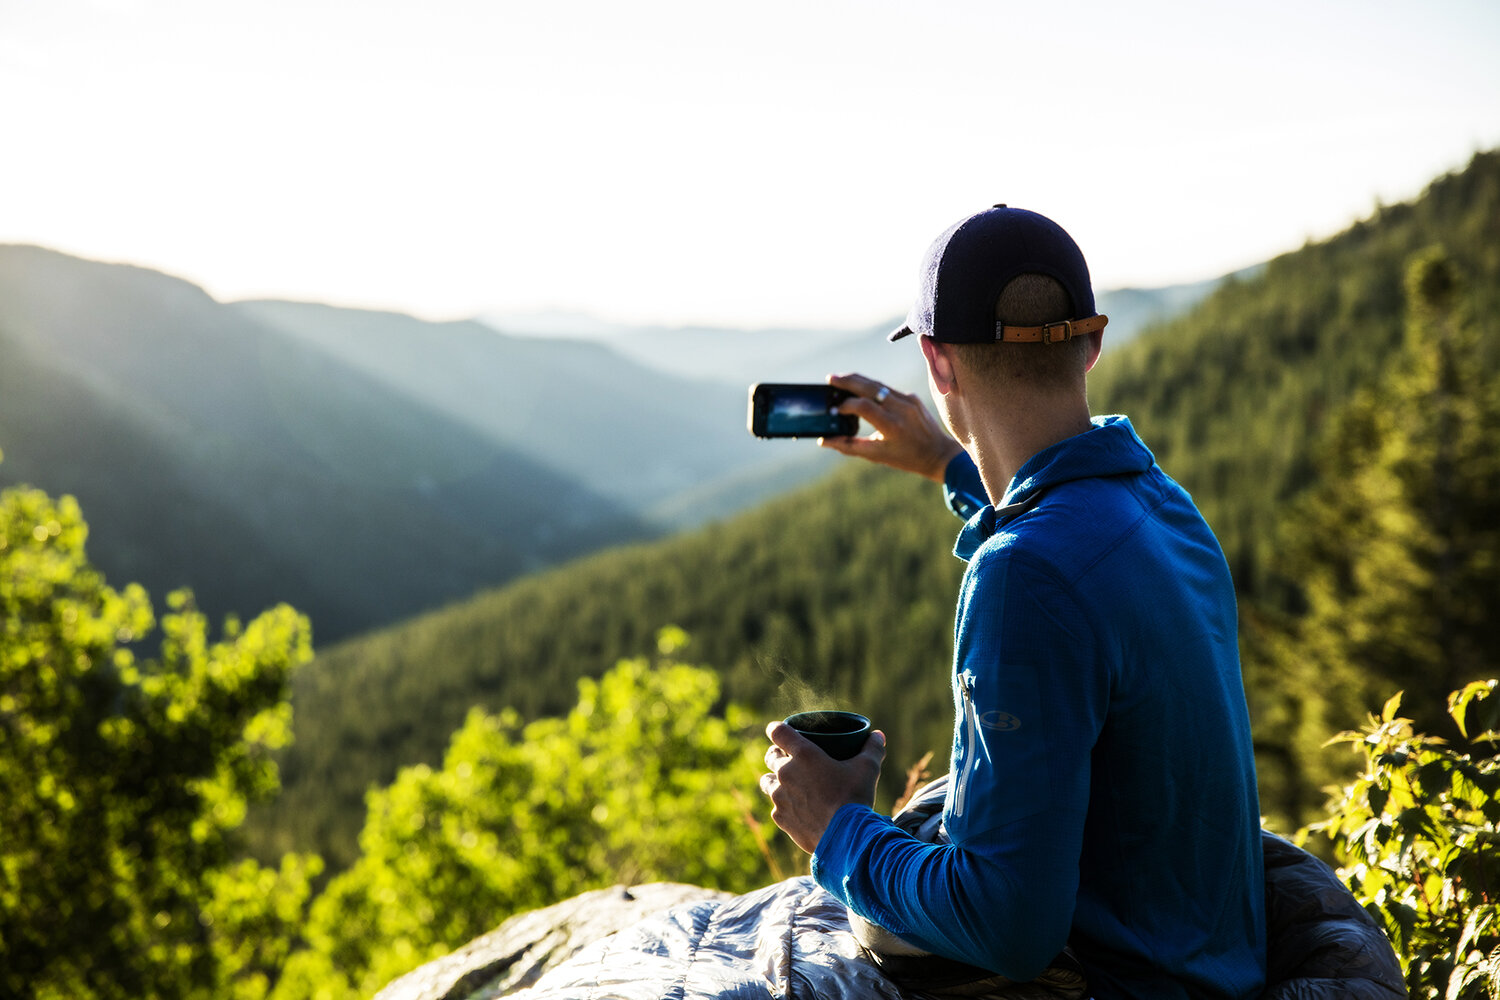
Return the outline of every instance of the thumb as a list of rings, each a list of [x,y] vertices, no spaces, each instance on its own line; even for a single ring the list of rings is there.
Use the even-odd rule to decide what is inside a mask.
[[[869,757],[878,764],[884,760],[886,749],[886,737],[882,730],[874,730],[869,737],[861,751],[861,756]]]

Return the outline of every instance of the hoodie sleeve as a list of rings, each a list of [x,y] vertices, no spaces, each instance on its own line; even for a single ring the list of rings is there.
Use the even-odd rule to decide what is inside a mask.
[[[1057,829],[1031,818],[1000,830],[979,849],[921,842],[863,805],[846,805],[837,813],[813,857],[812,874],[822,886],[859,913],[907,941],[939,955],[991,970],[1019,982],[1037,978],[1064,948],[1070,927],[1077,884],[1077,868],[1060,862],[1069,852],[1056,850]]]
[[[1044,568],[1017,564],[1001,550],[989,550],[980,571],[969,576],[960,602],[954,685],[958,729],[943,823],[953,843],[939,846],[920,842],[866,808],[846,806],[836,815],[813,857],[813,873],[821,885],[863,916],[926,950],[988,969],[1019,982],[1037,977],[1065,946],[1074,915],[1085,818],[1088,812],[1090,756],[1108,691],[1091,669],[1094,642],[1073,601]]]

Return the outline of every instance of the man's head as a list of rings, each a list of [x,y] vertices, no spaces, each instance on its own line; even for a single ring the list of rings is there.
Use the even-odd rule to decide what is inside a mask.
[[[892,341],[913,333],[955,346],[964,366],[987,379],[994,375],[1023,379],[1038,388],[1057,387],[1081,378],[1097,351],[1097,336],[1108,319],[1097,314],[1087,265],[1076,243],[1059,225],[1036,213],[998,205],[957,222],[934,241],[924,261],[919,294],[903,326],[889,336]]]

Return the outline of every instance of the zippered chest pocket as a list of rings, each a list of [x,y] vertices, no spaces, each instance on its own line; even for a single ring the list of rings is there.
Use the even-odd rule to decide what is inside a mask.
[[[963,817],[967,808],[969,788],[974,771],[977,767],[981,744],[978,713],[974,698],[975,677],[972,671],[964,670],[956,678],[962,705],[963,715],[960,732],[959,756],[952,802],[954,818]]]

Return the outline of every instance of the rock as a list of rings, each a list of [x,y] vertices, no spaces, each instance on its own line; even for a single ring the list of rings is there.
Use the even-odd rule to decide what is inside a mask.
[[[487,1000],[533,984],[546,970],[570,958],[582,947],[672,906],[704,900],[732,898],[731,894],[678,883],[653,883],[627,887],[622,885],[586,893],[546,908],[513,916],[493,930],[443,958],[435,960],[393,981],[377,994],[375,1000]]]

